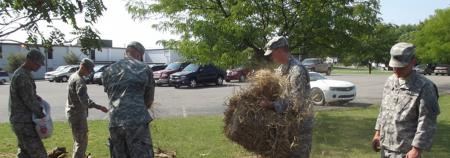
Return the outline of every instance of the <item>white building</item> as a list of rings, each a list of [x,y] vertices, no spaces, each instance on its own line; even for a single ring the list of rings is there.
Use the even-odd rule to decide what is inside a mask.
[[[86,58],[91,58],[94,62],[99,63],[109,63],[117,61],[123,59],[125,54],[125,48],[103,47],[101,51],[96,50],[95,52],[87,56],[81,52],[81,47],[77,46],[53,46],[53,52],[47,53],[44,48],[40,47],[40,51],[46,55],[46,65],[41,67],[41,69],[33,73],[34,78],[43,78],[45,72],[53,70],[62,65],[66,65],[64,60],[64,56],[69,53],[73,53],[79,57],[79,59]],[[165,49],[149,49],[145,51],[144,60],[145,63],[162,63],[167,64],[169,63],[183,60],[179,53],[173,50]],[[8,56],[12,54],[21,53],[25,55],[29,50],[23,47],[19,44],[11,43],[0,43],[0,68],[5,68],[7,64],[8,60],[7,61]]]

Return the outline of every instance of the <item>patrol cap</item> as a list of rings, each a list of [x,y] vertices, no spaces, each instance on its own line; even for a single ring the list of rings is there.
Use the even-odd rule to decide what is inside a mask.
[[[134,41],[130,42],[127,46],[127,48],[135,48],[139,52],[143,54],[145,53],[145,49],[143,45],[140,43],[136,41]]]
[[[410,43],[401,42],[396,44],[391,48],[390,52],[391,58],[389,64],[390,67],[398,68],[405,67],[411,62],[415,55],[415,47],[414,45]]]
[[[45,65],[45,61],[44,63],[45,58],[43,54],[39,51],[35,49],[31,49],[33,50],[30,50],[27,54],[26,58],[33,61],[37,62],[38,64],[42,66],[43,65]]]
[[[278,48],[286,47],[288,46],[288,42],[286,38],[281,36],[279,36],[272,38],[265,46],[266,50],[264,56],[267,56],[271,54],[273,50],[277,49]]]
[[[95,65],[93,61],[91,59],[87,58],[83,58],[80,63],[80,64],[84,66],[92,71]]]

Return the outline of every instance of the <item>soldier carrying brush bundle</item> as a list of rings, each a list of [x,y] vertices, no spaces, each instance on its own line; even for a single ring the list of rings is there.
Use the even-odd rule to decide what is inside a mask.
[[[430,150],[433,137],[436,131],[436,119],[440,112],[438,101],[438,90],[434,83],[422,75],[414,71],[413,68],[416,65],[415,46],[409,43],[402,43],[397,44],[392,47],[390,52],[391,58],[389,63],[389,67],[393,67],[394,74],[388,78],[384,87],[383,96],[378,117],[375,128],[376,131],[372,143],[373,149],[377,152],[381,150],[381,158],[419,158],[424,150]]]
[[[76,72],[71,75],[68,81],[68,96],[66,106],[66,113],[72,132],[74,142],[73,149],[73,158],[85,158],[85,155],[88,143],[88,122],[87,124],[88,110],[90,108],[95,108],[103,112],[108,112],[108,109],[105,107],[97,104],[88,97],[87,91],[86,82],[84,78],[93,72],[94,64],[92,60],[85,58],[80,62],[80,69]]]
[[[147,65],[142,62],[144,57],[145,49],[140,42],[131,42],[126,49],[126,57],[114,64],[108,67],[103,73],[102,80],[103,78],[104,89],[108,96],[109,100],[109,106],[111,107],[109,128],[110,134],[110,150],[112,158],[153,158],[154,154],[149,124],[152,120],[148,110],[153,103],[154,98],[155,84],[152,71]]]
[[[283,113],[287,108],[291,108],[294,106],[299,107],[299,111],[301,114],[302,119],[300,125],[299,131],[298,131],[300,143],[292,153],[290,157],[295,158],[308,158],[310,155],[312,144],[313,115],[312,105],[309,103],[310,85],[309,74],[305,67],[301,65],[299,61],[292,56],[291,56],[286,37],[275,37],[266,44],[265,56],[270,56],[275,63],[281,64],[276,71],[276,74],[287,80],[287,87],[282,94],[284,99],[274,101],[266,100],[261,101],[260,105],[268,109],[274,110],[278,113]],[[297,104],[299,105],[292,105]]]

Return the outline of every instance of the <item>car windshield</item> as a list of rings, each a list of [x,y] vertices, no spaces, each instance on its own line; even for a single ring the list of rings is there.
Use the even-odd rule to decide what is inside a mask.
[[[63,73],[68,72],[69,72],[71,68],[74,68],[72,67],[67,67],[63,69],[59,72],[65,72]]]
[[[100,70],[104,65],[96,65],[94,68],[94,72],[96,72]]]
[[[311,73],[309,74],[310,76],[310,81],[325,80],[326,78],[320,74],[316,73]]]
[[[66,66],[61,66],[57,67],[58,68],[54,71],[60,71],[66,68]]]
[[[191,64],[189,65],[183,69],[183,71],[187,71],[194,72],[198,70],[200,66],[199,66],[195,64]]]
[[[317,63],[317,59],[305,59],[305,61],[304,59],[302,63],[305,64],[313,64]]]
[[[172,63],[168,65],[165,69],[166,70],[176,70],[180,68],[181,67],[181,63]]]

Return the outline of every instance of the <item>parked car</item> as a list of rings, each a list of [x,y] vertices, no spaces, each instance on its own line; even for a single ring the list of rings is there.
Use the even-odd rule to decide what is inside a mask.
[[[89,75],[85,77],[86,84],[87,83],[97,83],[94,81],[94,77],[95,73],[99,72],[103,72],[103,70],[107,68],[110,65],[95,65],[94,69],[93,67],[93,72]]]
[[[432,68],[425,64],[421,64],[416,66],[415,65],[414,69],[416,72],[426,75],[431,75],[433,72]]]
[[[226,82],[230,82],[232,80],[238,80],[240,82],[245,82],[249,73],[250,73],[250,70],[245,68],[239,67],[234,69],[229,69],[226,71],[227,75],[225,80]]]
[[[331,74],[331,69],[332,65],[324,62],[323,59],[319,58],[307,58],[302,61],[302,65],[304,65],[309,71],[321,73],[325,73],[327,76]]]
[[[206,65],[189,64],[188,66],[184,68],[181,72],[173,73],[175,74],[170,75],[170,84],[174,85],[176,89],[182,86],[188,86],[192,88],[196,87],[200,84],[208,84],[213,83],[217,85],[223,85],[223,82],[226,75],[226,73],[213,65],[210,64]]]
[[[314,105],[318,105],[320,106],[325,105],[328,103],[332,103],[339,102],[343,104],[347,103],[355,99],[356,95],[356,87],[353,83],[345,81],[334,80],[328,79],[318,73],[314,72],[309,72],[311,89],[310,96],[311,100]]]
[[[166,68],[168,66],[165,64],[150,64],[148,65],[152,70],[153,72],[162,70]]]
[[[53,74],[57,73],[62,70],[70,66],[71,65],[65,65],[61,66],[57,67],[58,68],[53,71],[47,72],[46,71],[44,79],[50,82],[53,82],[54,81],[54,77],[55,77]]]
[[[166,84],[169,84],[169,78],[171,74],[182,71],[185,67],[189,65],[191,63],[185,62],[175,62],[168,65],[163,70],[155,71],[153,72],[153,76],[155,80],[156,85],[159,86]]]
[[[2,85],[6,83],[6,82],[10,82],[10,78],[8,73],[4,71],[0,71],[0,84]]]
[[[65,68],[60,71],[56,72],[57,73],[52,74],[53,78],[54,81],[59,82],[67,82],[70,76],[74,73],[79,69],[79,66],[77,65],[73,65],[69,66]]]
[[[450,65],[444,64],[438,64],[435,68],[434,73],[437,75],[442,74],[440,75],[445,75],[450,76]]]

